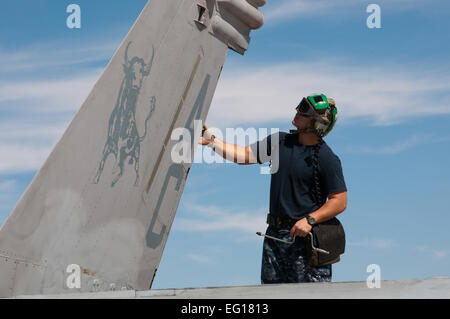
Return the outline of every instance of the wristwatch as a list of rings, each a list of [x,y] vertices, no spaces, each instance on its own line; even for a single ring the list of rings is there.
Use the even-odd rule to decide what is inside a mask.
[[[306,218],[309,225],[314,226],[316,223],[315,219],[312,217],[308,215],[307,214]]]

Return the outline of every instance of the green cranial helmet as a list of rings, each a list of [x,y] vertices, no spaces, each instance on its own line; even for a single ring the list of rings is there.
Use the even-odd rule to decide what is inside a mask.
[[[337,119],[337,109],[335,105],[334,105],[334,101],[330,100],[323,94],[315,94],[302,99],[297,109],[297,111],[304,116],[311,117],[315,120],[314,123],[313,129],[318,136],[323,137],[329,134],[334,127]],[[329,103],[332,101],[333,103]]]

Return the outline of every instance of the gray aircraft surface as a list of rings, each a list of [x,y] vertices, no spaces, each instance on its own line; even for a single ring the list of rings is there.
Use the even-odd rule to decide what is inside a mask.
[[[174,128],[187,128],[191,133],[193,155],[200,132],[194,132],[194,121],[206,119],[216,86],[229,48],[241,54],[248,50],[250,30],[263,26],[263,16],[257,8],[265,4],[267,0],[150,0],[63,135],[0,230],[0,297],[31,295],[77,293],[115,290],[149,290],[156,273],[191,165],[189,162],[175,163],[171,158],[171,149],[180,141],[170,139]]]

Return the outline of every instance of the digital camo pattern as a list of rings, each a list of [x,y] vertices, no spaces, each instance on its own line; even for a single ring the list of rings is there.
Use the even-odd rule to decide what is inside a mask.
[[[290,245],[267,238],[264,240],[261,275],[261,284],[295,283],[312,282],[331,282],[332,276],[332,265],[315,268],[308,265],[304,238],[297,237],[294,244]],[[265,234],[288,241],[290,240],[290,232],[286,229],[282,229],[278,230],[270,226]]]
[[[94,179],[94,184],[98,183],[103,172],[104,166],[108,157],[112,154],[115,158],[115,164],[112,172],[115,176],[111,185],[113,188],[122,176],[124,171],[124,167],[128,158],[128,164],[134,166],[136,177],[134,185],[139,186],[139,167],[141,143],[146,137],[148,128],[148,122],[154,112],[156,105],[156,98],[153,96],[150,100],[150,110],[148,115],[145,120],[145,131],[143,135],[139,136],[136,120],[136,109],[139,96],[144,80],[150,73],[152,66],[155,53],[153,48],[153,54],[151,59],[148,64],[141,58],[135,56],[130,61],[128,58],[128,52],[131,42],[126,46],[125,61],[123,65],[125,75],[118,95],[116,104],[109,120],[108,136],[105,145],[101,161],[96,175]]]

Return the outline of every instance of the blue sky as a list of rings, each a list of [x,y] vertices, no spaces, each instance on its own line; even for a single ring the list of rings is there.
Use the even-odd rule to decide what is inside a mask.
[[[372,0],[269,0],[262,11],[266,18],[264,27],[252,33],[251,49],[243,57],[233,52],[229,53],[207,120],[209,127],[276,128],[288,132],[298,99],[310,93],[321,91],[336,99],[340,112],[338,124],[326,141],[341,159],[349,192],[349,208],[341,216],[347,235],[347,250],[340,263],[333,267],[333,281],[358,281],[367,279],[366,267],[371,264],[380,264],[382,280],[450,276],[450,211],[447,198],[450,193],[450,68],[450,4],[443,0]],[[0,15],[0,222],[4,221],[61,135],[144,6],[145,0],[117,1],[3,0]],[[197,164],[193,163],[153,288],[170,288],[259,284],[262,242],[254,233],[263,230],[269,203],[270,176],[259,174],[259,166],[243,167],[231,164]],[[66,6],[72,3],[79,4],[82,10],[82,28],[74,31],[66,27]],[[372,2],[381,6],[382,29],[368,29],[366,8]]]

